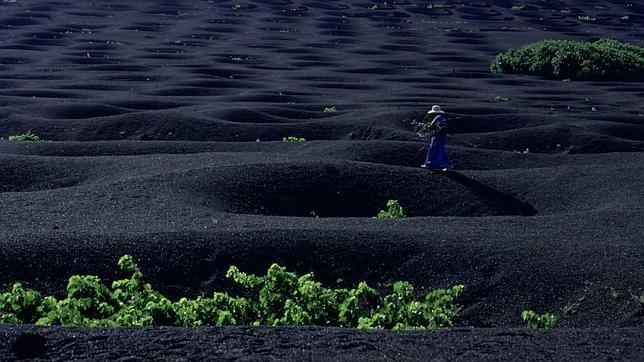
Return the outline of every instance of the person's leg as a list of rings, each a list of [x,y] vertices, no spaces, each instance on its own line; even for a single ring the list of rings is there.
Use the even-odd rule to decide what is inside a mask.
[[[428,148],[428,154],[427,163],[428,167],[435,168],[441,168],[441,157],[442,159],[441,150],[441,137],[438,135],[431,137],[430,144]]]
[[[447,137],[444,135],[438,135],[435,140],[435,157],[432,158],[432,166],[437,168],[444,169],[451,169],[452,167],[451,163],[448,156],[446,148],[446,143]]]
[[[431,137],[428,144],[428,147],[426,159],[424,166],[430,166],[432,162],[432,156],[434,152],[435,154],[435,137]]]

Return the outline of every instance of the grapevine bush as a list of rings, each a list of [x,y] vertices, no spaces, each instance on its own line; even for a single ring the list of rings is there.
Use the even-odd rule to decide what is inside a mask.
[[[42,141],[43,139],[30,131],[27,131],[26,133],[14,135],[9,136],[8,139],[10,141]]]
[[[528,328],[538,329],[539,328],[552,328],[556,323],[558,319],[555,315],[549,313],[539,314],[531,310],[526,310],[521,313],[522,320],[526,323]]]
[[[461,308],[454,302],[465,288],[460,284],[447,289],[437,289],[430,292],[421,299],[416,298],[412,285],[407,282],[395,282],[391,293],[384,296],[378,291],[362,282],[354,289],[331,289],[314,280],[313,273],[298,275],[274,263],[263,276],[247,274],[232,265],[225,276],[250,291],[251,298],[230,296],[226,293],[214,292],[211,297],[201,296],[193,299],[183,298],[173,302],[143,281],[143,275],[131,256],[125,255],[118,262],[119,269],[129,274],[129,278],[115,281],[108,286],[95,276],[71,276],[67,286],[67,297],[59,300],[52,296],[42,297],[40,293],[15,282],[8,292],[0,293],[0,323],[77,326],[90,327],[195,326],[260,325],[312,325],[378,329],[432,329],[450,327]]]
[[[527,45],[517,49],[512,49],[497,55],[491,65],[491,71],[498,74],[518,74],[535,75],[558,79],[591,80],[631,80],[644,79],[644,47],[630,44],[607,38],[603,38],[594,42],[584,42],[564,40],[546,40]]]
[[[380,210],[375,218],[378,219],[403,218],[407,216],[403,208],[397,200],[390,200],[386,203],[387,209],[383,210]]]
[[[305,138],[293,136],[288,136],[283,138],[283,142],[305,142],[306,140]]]

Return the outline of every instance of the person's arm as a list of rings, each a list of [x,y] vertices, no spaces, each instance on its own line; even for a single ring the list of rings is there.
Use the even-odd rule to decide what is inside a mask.
[[[432,126],[433,124],[435,128],[440,131],[441,130],[444,128],[441,125],[441,117],[443,117],[439,115],[434,118],[431,124]]]
[[[428,124],[428,129],[434,129],[439,130],[441,129],[440,124],[440,116],[436,116],[436,118],[435,116],[429,125]]]
[[[437,128],[437,117],[431,118],[433,114],[428,114],[424,117],[423,122],[423,124],[421,128],[420,133],[426,134],[431,133],[433,129]]]

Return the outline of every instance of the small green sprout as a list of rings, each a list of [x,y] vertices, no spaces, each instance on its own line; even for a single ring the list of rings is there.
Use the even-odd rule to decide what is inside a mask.
[[[444,3],[428,3],[426,6],[427,9],[435,9],[446,8],[450,6]]]
[[[305,142],[306,140],[307,139],[299,137],[293,136],[288,136],[283,138],[283,142]]]
[[[27,131],[26,133],[14,135],[9,136],[8,139],[10,141],[43,141],[43,139],[38,136],[30,131]]]
[[[644,292],[640,292],[639,294],[633,293],[631,291],[631,297],[635,303],[637,303],[640,307],[644,309]]]
[[[592,17],[587,15],[583,16],[578,16],[578,18],[580,21],[587,22],[592,22],[596,21],[596,17]]]
[[[553,328],[557,321],[557,317],[554,315],[549,313],[539,314],[531,310],[524,310],[521,314],[522,320],[527,323],[527,327],[535,329],[542,328]]]
[[[389,200],[386,204],[387,208],[386,210],[382,210],[377,214],[376,219],[384,219],[399,218],[403,218],[407,216],[404,210],[397,200]]]

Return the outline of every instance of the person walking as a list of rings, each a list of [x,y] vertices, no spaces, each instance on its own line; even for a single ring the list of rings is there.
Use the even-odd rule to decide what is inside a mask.
[[[451,161],[449,159],[446,148],[448,128],[447,118],[444,112],[439,105],[434,105],[425,117],[423,121],[424,125],[421,133],[427,133],[429,137],[428,151],[425,163],[420,167],[429,168],[434,170],[447,171],[453,168]]]

